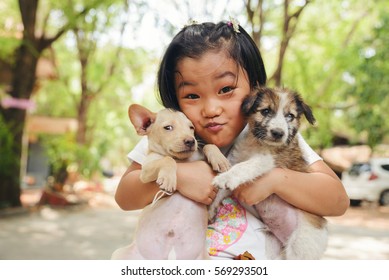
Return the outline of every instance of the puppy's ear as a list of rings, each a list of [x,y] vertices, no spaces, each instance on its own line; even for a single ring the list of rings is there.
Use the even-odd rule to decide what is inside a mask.
[[[137,132],[137,134],[142,136],[148,134],[150,129],[149,129],[151,125],[155,122],[156,115],[157,114],[152,112],[146,108],[140,105],[136,104],[133,104],[129,106],[128,113],[130,120]]]
[[[313,115],[311,108],[304,102],[302,98],[299,94],[295,93],[295,99],[297,106],[299,112],[304,114],[309,123],[313,125],[316,121],[315,117]]]
[[[241,106],[241,110],[245,117],[246,116],[247,117],[254,113],[255,113],[259,103],[260,103],[261,97],[262,92],[258,89],[254,89],[243,101]]]

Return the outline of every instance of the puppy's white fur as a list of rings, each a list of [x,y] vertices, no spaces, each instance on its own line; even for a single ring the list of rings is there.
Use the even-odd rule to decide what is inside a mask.
[[[304,115],[312,125],[315,121],[311,109],[303,101],[297,93],[284,89],[271,89],[263,87],[255,90],[243,103],[242,110],[248,116],[249,131],[246,137],[236,144],[232,152],[231,169],[215,177],[213,184],[225,191],[220,191],[214,204],[220,203],[228,193],[241,185],[249,183],[276,167],[287,168],[303,172],[308,172],[308,166],[303,157],[296,136],[300,123],[301,116]],[[292,206],[273,194],[263,201],[255,205],[257,212],[272,234],[268,236],[267,246],[267,254],[270,259],[278,255],[280,248],[276,246],[275,237],[282,246],[282,257],[288,259],[319,259],[324,252],[327,244],[327,235],[326,222],[324,218],[305,212]]]

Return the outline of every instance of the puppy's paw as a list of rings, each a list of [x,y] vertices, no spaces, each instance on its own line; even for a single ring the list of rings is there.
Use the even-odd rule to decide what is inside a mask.
[[[210,155],[208,155],[208,161],[214,171],[219,172],[219,173],[227,171],[231,167],[230,163],[226,157],[221,153],[220,152],[218,153],[214,153]]]
[[[227,171],[231,166],[230,167],[230,163],[222,154],[221,156],[217,156],[210,160],[210,164],[211,164],[213,170],[219,173]]]
[[[211,166],[213,170],[220,173],[226,171],[231,167],[230,163],[226,157],[222,154],[218,147],[212,144],[209,144],[204,146],[203,150],[208,162]]]
[[[176,176],[171,174],[159,174],[158,178],[157,178],[156,182],[160,187],[160,189],[164,190],[170,193],[173,193],[176,189]]]
[[[233,190],[237,188],[240,184],[238,176],[235,176],[229,172],[225,172],[218,175],[213,179],[212,184],[220,189],[227,189],[232,191]]]

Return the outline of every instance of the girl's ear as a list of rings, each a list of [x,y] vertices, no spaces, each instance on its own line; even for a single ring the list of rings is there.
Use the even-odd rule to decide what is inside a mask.
[[[130,120],[137,132],[137,134],[142,136],[148,134],[150,130],[151,125],[155,122],[156,115],[157,114],[152,112],[146,108],[140,105],[136,104],[131,104],[128,109],[128,113]]]

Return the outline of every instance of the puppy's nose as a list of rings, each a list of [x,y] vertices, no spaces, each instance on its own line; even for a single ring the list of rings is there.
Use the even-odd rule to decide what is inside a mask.
[[[185,147],[186,145],[188,148],[192,148],[195,144],[195,139],[193,138],[188,138],[184,140]]]
[[[271,132],[272,137],[277,140],[281,139],[284,135],[284,131],[280,129],[272,129]]]

